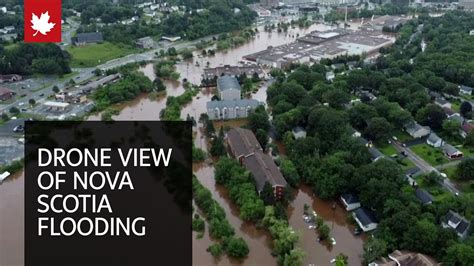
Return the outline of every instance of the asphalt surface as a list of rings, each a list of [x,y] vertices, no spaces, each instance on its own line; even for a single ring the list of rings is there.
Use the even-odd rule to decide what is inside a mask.
[[[437,175],[442,173],[436,168],[432,166],[411,150],[410,148],[402,146],[400,143],[394,141],[393,144],[396,149],[400,152],[404,152],[407,156],[415,165],[415,166],[419,168],[422,173],[428,174],[434,171]],[[452,193],[457,195],[461,194],[461,190],[457,189],[455,184],[451,182],[448,178],[444,178],[440,183],[441,186]],[[449,162],[454,165],[459,164],[460,160],[456,161]]]

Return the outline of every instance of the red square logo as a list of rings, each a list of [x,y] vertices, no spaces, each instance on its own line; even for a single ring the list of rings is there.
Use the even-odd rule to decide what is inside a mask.
[[[24,0],[24,42],[61,42],[61,32],[62,10],[61,0]]]

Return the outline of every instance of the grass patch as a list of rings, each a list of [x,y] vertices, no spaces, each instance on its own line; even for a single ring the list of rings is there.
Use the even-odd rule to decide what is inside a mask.
[[[443,188],[438,184],[431,184],[426,181],[424,177],[425,176],[416,176],[418,177],[414,177],[419,187],[424,189],[428,192],[433,196],[435,201],[444,201],[453,196],[451,193]]]
[[[415,145],[409,148],[414,152],[422,158],[428,163],[434,166],[442,164],[449,162],[448,160],[443,154],[441,150],[430,146],[426,144],[418,144],[420,145]]]
[[[383,145],[377,145],[377,148],[385,155],[391,157],[393,155],[397,155],[398,153],[398,152],[393,145],[386,143],[381,144]]]
[[[138,51],[138,49],[132,48],[128,46],[122,45],[113,44],[108,42],[102,43],[76,47],[77,46],[68,46],[66,50],[71,54],[72,58],[71,67],[93,67],[106,62],[110,60],[128,55]]]
[[[413,138],[405,132],[398,129],[393,131],[393,136],[395,136],[398,140],[400,142],[404,142],[408,141],[413,140]]]
[[[454,182],[463,193],[474,193],[474,180],[459,180],[457,177],[456,169],[457,171],[457,166],[453,166],[445,169],[442,172],[446,174],[451,181]]]

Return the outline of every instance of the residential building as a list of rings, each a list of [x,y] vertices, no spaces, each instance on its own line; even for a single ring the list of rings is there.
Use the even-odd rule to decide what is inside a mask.
[[[472,124],[468,123],[464,123],[461,127],[460,134],[462,138],[465,138],[471,133],[474,128],[474,126]]]
[[[418,124],[417,122],[413,121],[405,125],[405,129],[408,134],[414,138],[419,138],[427,136],[429,133],[430,135],[430,131],[429,127],[424,127]]]
[[[465,119],[458,113],[456,113],[448,117],[448,120],[453,120],[457,122],[458,122],[458,123],[460,127],[463,123],[464,124]]]
[[[257,190],[260,194],[267,182],[272,186],[276,199],[282,199],[287,183],[280,171],[274,162],[270,155],[263,153],[263,150],[252,131],[241,128],[235,128],[228,131],[226,135],[227,144],[231,155],[241,163],[252,175],[256,183]]]
[[[0,101],[4,101],[8,100],[12,98],[14,94],[14,92],[7,88],[1,87],[0,88]]]
[[[416,197],[420,200],[423,205],[427,205],[432,204],[433,200],[433,196],[428,192],[425,190],[420,188],[416,188],[415,193]]]
[[[453,146],[447,143],[442,146],[443,153],[450,159],[458,159],[463,157],[463,153]]]
[[[474,10],[474,0],[460,0],[459,2],[459,6],[465,9],[466,10]]]
[[[428,137],[426,141],[427,144],[433,147],[437,148],[442,147],[444,142],[443,141],[436,133],[432,132]]]
[[[462,85],[460,86],[459,87],[460,91],[459,92],[460,94],[467,95],[472,95],[473,88],[468,86]]]
[[[330,72],[326,72],[325,76],[327,81],[332,81],[335,77],[335,73],[332,71],[328,71]]]
[[[457,114],[458,116],[459,114],[455,112],[455,111],[450,108],[443,108],[444,112],[445,111],[448,118],[452,116]]]
[[[439,97],[435,99],[435,104],[436,104],[441,107],[444,108],[452,108],[452,104],[443,97]]]
[[[279,0],[260,0],[260,5],[265,8],[275,8],[279,6]]]
[[[388,258],[383,257],[369,264],[369,266],[427,266],[436,266],[441,265],[437,261],[430,257],[426,255],[419,253],[408,251],[402,251],[396,250],[387,256]]]
[[[236,100],[213,101],[207,102],[206,106],[208,115],[210,120],[221,120],[245,118],[249,115],[251,111],[255,110],[259,106],[263,104],[263,103],[253,99],[238,99]]]
[[[360,201],[357,195],[352,193],[345,193],[340,196],[340,199],[346,210],[347,211],[351,211],[356,209],[360,207],[361,206]]]
[[[371,155],[371,160],[374,162],[380,159],[385,157],[385,155],[376,148],[374,147],[372,143],[361,137],[358,138],[358,139],[360,143],[367,147],[370,155]]]
[[[205,80],[205,85],[210,86],[216,86],[216,80],[220,77],[226,75],[238,77],[244,74],[250,78],[256,75],[261,79],[265,78],[265,74],[261,67],[257,65],[253,64],[252,65],[238,66],[225,65],[213,68],[204,68],[203,80]]]
[[[137,40],[136,43],[137,47],[141,48],[142,49],[150,49],[154,47],[154,41],[151,37],[147,36],[149,37],[144,37]]]
[[[164,36],[160,38],[163,40],[165,40],[171,42],[175,42],[181,39],[181,37],[179,36]]]
[[[307,134],[306,130],[302,127],[298,126],[292,129],[292,133],[295,138],[296,139],[305,138]]]
[[[458,236],[463,239],[467,237],[470,226],[470,222],[466,220],[467,219],[463,217],[459,214],[451,210],[450,210],[442,222],[442,226],[445,228],[449,228],[455,231]]]
[[[15,74],[9,74],[7,75],[0,75],[0,83],[4,83],[11,82],[21,81],[22,80],[22,76]]]
[[[227,75],[226,75],[219,77],[217,80],[217,89],[219,97],[221,101],[230,100],[237,100],[241,99],[241,88],[239,83],[237,79],[234,77]]]
[[[376,229],[378,225],[378,223],[374,213],[370,210],[363,207],[357,209],[353,212],[353,216],[355,220],[361,229],[365,232],[371,231]]]
[[[98,43],[102,43],[103,41],[103,37],[102,33],[98,32],[92,32],[88,33],[78,33],[77,36],[72,38],[72,41],[74,45],[79,46],[89,44]]]

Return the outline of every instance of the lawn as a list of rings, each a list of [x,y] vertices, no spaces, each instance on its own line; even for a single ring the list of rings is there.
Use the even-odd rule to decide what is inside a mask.
[[[128,55],[138,51],[138,49],[132,48],[128,46],[122,45],[118,45],[107,42],[100,44],[94,44],[83,46],[78,47],[74,46],[68,46],[66,50],[72,55],[72,60],[71,67],[93,67],[106,62],[110,60]]]
[[[392,144],[385,143],[381,145],[376,145],[377,149],[378,149],[385,155],[391,157],[393,155],[399,154],[395,148]]]
[[[398,140],[400,142],[404,142],[408,141],[413,140],[413,138],[405,132],[400,130],[394,130],[393,132],[393,136],[395,136]]]
[[[442,150],[439,148],[435,148],[430,146],[426,144],[418,144],[420,145],[415,145],[410,147],[413,152],[414,152],[422,158],[428,163],[434,166],[441,164],[443,164],[449,162],[449,160],[442,154]]]
[[[441,187],[440,185],[436,184],[429,184],[424,178],[424,176],[418,176],[414,178],[416,181],[419,187],[424,189],[427,191],[434,197],[435,201],[441,201],[445,200],[450,197],[452,197],[452,194],[446,190]]]
[[[456,171],[457,167],[456,166],[452,166],[441,171],[446,174],[447,174],[448,178],[457,185],[460,190],[465,193],[474,193],[474,181],[465,181],[457,179]]]

